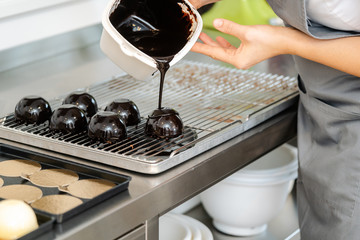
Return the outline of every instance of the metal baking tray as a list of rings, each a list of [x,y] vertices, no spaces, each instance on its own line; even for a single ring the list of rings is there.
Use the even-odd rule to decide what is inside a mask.
[[[49,132],[47,123],[40,125],[33,125],[17,124],[12,113],[0,119],[0,136],[6,139],[100,163],[143,173],[152,174],[160,173],[186,161],[236,136],[261,123],[280,112],[294,105],[298,98],[297,83],[296,78],[285,76],[237,69],[187,61],[183,61],[169,69],[165,80],[163,100],[163,106],[177,109],[185,125],[185,134],[173,139],[153,139],[144,135],[144,125],[148,116],[157,106],[159,87],[159,75],[155,74],[152,79],[145,81],[139,81],[128,75],[122,75],[83,89],[87,91],[95,97],[101,110],[110,102],[117,98],[128,98],[135,102],[140,110],[142,121],[137,127],[128,127],[128,138],[115,144],[101,144],[90,139],[85,132],[74,135],[57,135]],[[60,105],[68,93],[49,101],[53,110]]]
[[[54,218],[47,215],[45,215],[41,213],[36,210],[34,210],[37,218],[39,227],[38,228],[23,236],[17,239],[20,240],[33,240],[37,239],[37,237],[51,230],[54,226],[55,220]]]
[[[114,183],[116,185],[107,191],[91,199],[87,199],[79,198],[83,203],[74,208],[73,208],[66,212],[61,214],[54,214],[36,209],[36,212],[46,216],[52,217],[59,223],[64,221],[107,199],[128,189],[128,187],[131,177],[126,175],[118,174],[68,161],[61,159],[30,151],[11,146],[4,144],[0,144],[0,161],[15,159],[23,159],[32,160],[39,163],[43,169],[55,168],[60,169],[67,169],[76,172],[79,176],[79,180],[92,178],[108,180]],[[0,176],[4,181],[4,186],[15,184],[25,184],[35,186],[41,189],[44,196],[56,194],[61,194],[70,195],[62,191],[55,187],[43,187],[35,185],[21,177],[12,177]]]

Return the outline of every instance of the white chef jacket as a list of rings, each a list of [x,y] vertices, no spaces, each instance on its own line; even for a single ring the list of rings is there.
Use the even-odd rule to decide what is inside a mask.
[[[351,31],[360,31],[360,0],[306,0],[306,6],[307,16],[310,20],[331,28],[340,30]]]

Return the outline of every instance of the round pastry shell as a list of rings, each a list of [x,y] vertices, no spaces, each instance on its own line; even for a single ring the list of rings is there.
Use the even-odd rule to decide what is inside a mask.
[[[72,196],[66,195],[62,195],[59,194],[55,195],[51,195],[45,196],[38,200],[32,203],[31,206],[36,209],[40,210],[53,214],[62,214],[82,204],[82,201],[78,198]]]
[[[66,169],[46,169],[35,173],[27,177],[27,179],[33,183],[35,185],[43,187],[56,187],[68,185],[73,182],[78,180],[79,178],[78,174],[76,172]]]
[[[25,175],[30,175],[41,170],[41,165],[37,162],[31,160],[15,159],[13,160],[8,160],[0,162],[0,175],[10,177],[17,177]]]
[[[59,189],[66,192],[72,195],[77,197],[86,199],[90,199],[99,195],[107,191],[116,186],[114,183],[107,180],[101,179],[84,179],[72,183],[64,189]]]
[[[7,199],[15,199],[24,201],[29,204],[39,199],[43,196],[43,194],[42,190],[37,187],[29,185],[20,184],[16,184],[14,185],[10,185],[4,186],[0,188],[0,198]]]

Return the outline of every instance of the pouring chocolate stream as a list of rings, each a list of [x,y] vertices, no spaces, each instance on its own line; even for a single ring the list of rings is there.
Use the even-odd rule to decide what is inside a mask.
[[[189,15],[185,14],[179,4],[185,4],[180,0],[169,0],[165,1],[159,0],[122,0],[110,16],[110,20],[112,24],[121,35],[134,46],[154,59],[160,74],[160,81],[158,107],[149,118],[152,122],[151,127],[146,126],[146,132],[151,135],[155,135],[161,137],[174,137],[182,134],[183,125],[178,113],[174,110],[171,111],[167,108],[162,108],[162,100],[165,77],[166,73],[170,67],[170,62],[174,57],[186,44],[191,33],[192,22]],[[161,119],[169,122],[161,127],[153,118],[159,119],[163,117],[167,119]],[[157,132],[156,128],[170,128],[167,130],[162,129]]]

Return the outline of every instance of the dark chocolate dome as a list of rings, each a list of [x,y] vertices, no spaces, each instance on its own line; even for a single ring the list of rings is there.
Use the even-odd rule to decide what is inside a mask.
[[[54,131],[58,131],[64,133],[77,133],[82,131],[86,129],[87,125],[87,119],[85,115],[84,111],[75,105],[69,104],[64,104],[57,108],[52,115],[49,126],[50,130]]]
[[[106,142],[113,143],[123,139],[127,137],[127,133],[126,126],[122,118],[116,113],[108,111],[101,111],[94,115],[91,119],[88,128],[88,136],[93,139],[98,140],[102,142]]]
[[[34,123],[39,124],[43,123],[48,120],[50,120],[50,119],[52,112],[50,105],[46,100],[39,96],[31,95],[33,96],[27,96],[21,99],[16,105],[14,114],[16,119],[24,122],[30,124]]]
[[[136,104],[132,101],[128,99],[115,99],[115,100],[106,106],[105,111],[111,111],[116,113],[120,115],[120,116],[124,121],[127,127],[128,126],[137,125],[141,120],[139,110]]]
[[[162,138],[173,138],[178,136],[182,134],[184,126],[179,114],[176,110],[169,108],[162,108],[154,110],[152,114],[148,118],[145,128],[145,133],[148,135],[154,136]]]
[[[88,93],[84,91],[76,91],[71,93],[63,100],[63,104],[72,104],[77,106],[84,111],[87,117],[89,118],[93,116],[98,110],[98,106],[96,101],[94,97]]]

